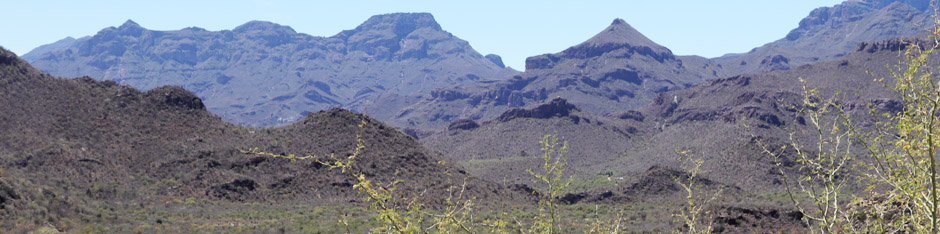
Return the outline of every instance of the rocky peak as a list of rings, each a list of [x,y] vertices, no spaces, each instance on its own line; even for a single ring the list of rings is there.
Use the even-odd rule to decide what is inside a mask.
[[[176,107],[195,110],[207,110],[201,99],[193,93],[178,86],[163,86],[146,92],[145,96],[151,99],[155,103],[172,107]]]
[[[123,23],[119,28],[142,28],[139,24],[130,19],[129,19]]]
[[[638,31],[622,19],[617,18],[606,28],[602,31],[580,45],[590,45],[597,46],[607,44],[628,44],[637,47],[641,46],[648,47],[655,49],[660,49],[667,50],[666,48],[654,42]]]
[[[586,41],[582,43],[569,48],[557,54],[546,54],[527,58],[526,63],[526,70],[533,69],[549,69],[553,67],[563,59],[585,59],[598,57],[611,52],[619,51],[617,56],[623,55],[628,57],[635,54],[650,57],[660,62],[668,60],[674,60],[675,57],[669,49],[658,44],[652,41],[639,32],[623,20],[618,18],[613,21],[609,26],[602,31]]]
[[[432,41],[440,41],[445,38],[455,38],[443,30],[430,13],[394,13],[374,16],[354,29],[342,32],[332,37],[345,40],[349,51],[361,51],[366,53],[370,59],[388,59],[396,56],[400,58],[423,57],[427,52],[427,42]],[[459,45],[468,47],[467,42],[463,42]],[[409,51],[400,51],[404,48]],[[460,50],[466,50],[466,48],[461,48]],[[400,52],[404,54],[395,55]]]
[[[140,36],[146,29],[142,27],[139,24],[129,19],[127,21],[117,28],[117,30],[120,35],[133,36]]]
[[[355,29],[358,31],[383,31],[390,30],[394,32],[397,36],[402,37],[417,29],[426,28],[430,28],[437,31],[442,31],[441,26],[437,23],[432,14],[428,13],[394,13],[390,14],[387,14],[372,16],[362,24]]]
[[[12,79],[19,76],[15,74],[29,74],[36,75],[40,74],[39,70],[34,68],[30,64],[23,60],[14,53],[0,46],[0,80],[8,79]]]
[[[20,63],[20,59],[12,52],[2,47],[0,47],[0,65],[8,66],[11,65],[15,65],[19,63]]]
[[[494,54],[489,54],[484,57],[501,68],[505,68],[506,67],[502,60],[501,56]]]

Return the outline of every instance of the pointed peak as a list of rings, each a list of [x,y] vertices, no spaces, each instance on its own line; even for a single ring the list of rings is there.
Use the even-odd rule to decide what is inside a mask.
[[[145,29],[135,22],[129,19],[127,21],[117,28],[119,34],[129,36],[135,36],[133,37],[139,36],[143,33]]]
[[[615,18],[611,24],[612,25],[616,25],[627,24],[626,21],[620,18],[616,18],[616,20]]]
[[[601,32],[597,34],[585,43],[602,44],[609,44],[607,43],[620,44],[625,43],[637,46],[660,47],[661,46],[652,41],[638,31],[625,21],[623,19],[617,18],[606,28]]]
[[[617,18],[606,28],[588,40],[565,50],[561,53],[569,56],[582,57],[591,57],[605,53],[612,49],[621,48],[625,46],[630,47],[648,47],[657,54],[671,55],[671,51],[664,47],[654,42],[638,31],[622,19]]]
[[[130,19],[129,19],[123,23],[119,28],[140,28],[141,26],[132,20]]]

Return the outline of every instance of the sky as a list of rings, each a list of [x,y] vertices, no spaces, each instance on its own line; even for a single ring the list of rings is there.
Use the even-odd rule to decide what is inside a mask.
[[[839,4],[841,0],[683,0],[527,1],[498,1],[484,0],[466,1],[348,0],[344,1],[210,0],[171,0],[149,1],[99,0],[76,1],[72,0],[15,0],[4,3],[4,20],[0,21],[0,45],[21,56],[36,47],[71,36],[75,38],[92,35],[104,28],[120,25],[129,18],[149,30],[175,30],[193,26],[215,31],[232,29],[251,20],[268,21],[292,27],[295,31],[316,36],[332,36],[343,30],[354,28],[373,15],[398,12],[431,12],[444,30],[469,42],[472,47],[484,55],[493,53],[502,56],[504,63],[519,70],[524,69],[525,57],[558,52],[584,41],[606,28],[616,18],[621,18],[652,40],[671,49],[676,55],[696,55],[712,58],[728,53],[741,53],[783,37],[815,8]]]

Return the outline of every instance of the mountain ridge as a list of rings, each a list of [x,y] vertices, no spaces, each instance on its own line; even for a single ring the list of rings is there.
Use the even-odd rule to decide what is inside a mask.
[[[27,54],[34,66],[55,75],[70,77],[89,76],[105,80],[112,80],[146,90],[163,85],[176,84],[197,93],[211,110],[229,121],[256,126],[270,126],[286,124],[301,119],[304,113],[334,107],[343,107],[361,110],[368,102],[385,93],[407,95],[427,92],[432,89],[483,79],[503,79],[518,72],[501,64],[499,57],[486,58],[472,49],[468,43],[443,30],[430,13],[395,13],[373,16],[355,29],[346,30],[329,37],[318,37],[296,32],[288,26],[262,21],[250,21],[231,30],[211,31],[194,27],[171,31],[151,31],[130,20],[119,26],[106,28],[85,40],[74,40],[70,46],[66,43]]]

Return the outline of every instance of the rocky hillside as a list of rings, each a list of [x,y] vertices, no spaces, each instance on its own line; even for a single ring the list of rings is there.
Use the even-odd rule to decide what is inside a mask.
[[[165,85],[179,85],[202,98],[209,110],[234,123],[257,126],[281,125],[301,120],[306,113],[333,107],[363,108],[376,97],[385,94],[410,95],[429,92],[437,88],[486,79],[508,78],[518,72],[504,66],[498,55],[483,57],[466,42],[443,30],[429,13],[399,13],[373,16],[355,29],[343,31],[331,37],[319,37],[298,33],[289,27],[268,22],[252,21],[230,30],[210,31],[194,27],[173,31],[153,31],[129,21],[118,27],[107,28],[88,38],[64,40],[38,48],[24,56],[34,66],[52,75],[67,77],[88,76],[103,80],[111,80],[147,91]]]
[[[527,157],[539,153],[536,143],[543,134],[556,134],[571,143],[570,170],[575,177],[587,181],[595,180],[605,174],[630,178],[654,167],[680,168],[675,149],[689,150],[705,160],[706,177],[716,182],[738,187],[750,191],[773,191],[780,186],[771,158],[767,157],[756,144],[753,134],[766,143],[777,146],[788,142],[788,133],[808,128],[790,105],[796,105],[802,93],[799,78],[807,79],[808,85],[828,95],[840,91],[847,93],[844,102],[854,116],[867,116],[867,104],[874,104],[886,111],[896,107],[895,97],[890,89],[873,80],[872,74],[881,77],[887,76],[886,65],[897,64],[898,52],[904,45],[901,38],[884,41],[860,44],[857,50],[836,60],[784,70],[717,79],[685,89],[660,93],[648,105],[633,111],[623,111],[600,117],[588,113],[562,99],[558,99],[525,109],[513,109],[487,121],[462,119],[452,122],[446,129],[418,134],[422,142],[459,161],[472,165],[472,172],[496,181],[525,182],[525,169],[537,164],[537,158]],[[795,161],[788,161],[792,167]]]
[[[805,18],[799,22],[799,27],[789,32],[785,37],[742,54],[731,54],[712,59],[723,66],[722,76],[731,76],[739,74],[795,68],[801,65],[837,59],[855,50],[858,43],[880,41],[902,36],[913,36],[923,32],[923,28],[917,25],[932,22],[929,16],[934,10],[929,5],[931,0],[863,0],[861,1],[846,1],[832,7],[822,7],[814,10]]]
[[[357,200],[353,180],[312,161],[297,161],[244,154],[240,150],[255,147],[277,154],[350,155],[356,144],[356,134],[361,132],[366,147],[359,164],[361,171],[381,184],[401,180],[397,194],[404,196],[421,195],[422,203],[441,204],[450,194],[448,188],[468,178],[466,196],[491,201],[526,197],[491,183],[469,177],[465,170],[442,163],[448,161],[440,154],[423,146],[412,138],[389,126],[362,115],[339,109],[310,113],[301,121],[279,128],[251,128],[228,123],[208,111],[202,100],[192,93],[176,86],[162,86],[144,92],[112,81],[97,81],[90,78],[63,79],[42,73],[8,51],[0,49],[0,196],[0,226],[4,230],[29,230],[41,226],[50,226],[60,230],[88,228],[102,232],[129,232],[137,225],[164,225],[179,228],[197,224],[216,225],[218,216],[253,204],[252,209],[274,206],[303,205],[309,212],[311,205],[344,204]],[[176,213],[213,215],[208,217],[180,219],[169,214]],[[184,207],[171,208],[175,201],[188,201]],[[357,127],[364,118],[367,124],[361,129]],[[233,220],[231,224],[251,222]]]
[[[500,81],[480,81],[469,84],[435,90],[419,97],[391,95],[381,98],[378,105],[396,107],[389,110],[381,109],[375,112],[386,114],[377,118],[387,119],[397,126],[424,129],[440,128],[457,119],[489,120],[510,109],[537,104],[555,97],[562,97],[587,112],[600,115],[637,108],[651,102],[657,93],[684,88],[716,78],[721,68],[704,58],[693,56],[676,56],[670,50],[651,41],[621,19],[616,19],[606,28],[589,40],[558,53],[535,56],[527,59],[525,72],[508,80]],[[417,102],[396,112],[399,106]]]
[[[638,134],[638,129],[625,122],[595,116],[581,110],[564,99],[559,98],[530,108],[509,110],[493,120],[478,122],[467,118],[453,122],[446,129],[421,138],[422,143],[445,154],[457,161],[467,163],[474,173],[492,181],[515,183],[529,183],[529,176],[525,169],[536,168],[542,162],[539,142],[545,134],[552,134],[570,142],[571,157],[569,161],[574,174],[583,174],[579,169],[619,158],[621,153],[632,147],[632,137]]]

